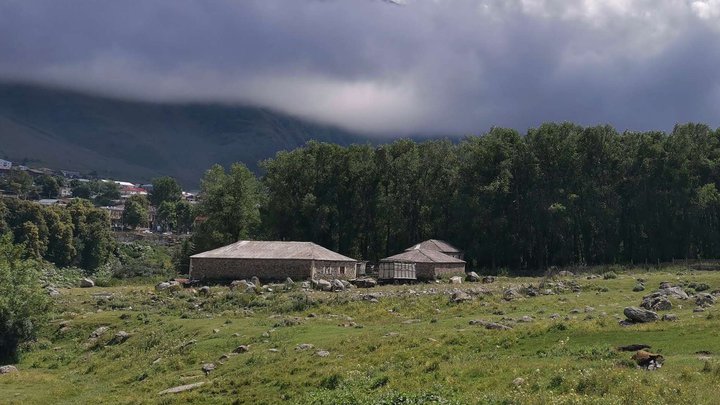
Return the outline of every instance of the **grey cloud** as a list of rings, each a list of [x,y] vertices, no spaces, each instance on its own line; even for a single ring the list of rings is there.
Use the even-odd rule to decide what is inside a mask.
[[[360,131],[385,134],[434,133],[478,133],[493,125],[513,127],[522,130],[548,120],[569,120],[585,124],[610,123],[621,129],[669,129],[674,123],[695,120],[719,126],[720,70],[715,69],[720,53],[720,1],[634,0],[568,2],[553,0],[405,0],[401,6],[378,0],[191,0],[103,1],[6,0],[0,3],[0,79],[29,80],[131,98],[171,101],[214,101],[256,104]]]

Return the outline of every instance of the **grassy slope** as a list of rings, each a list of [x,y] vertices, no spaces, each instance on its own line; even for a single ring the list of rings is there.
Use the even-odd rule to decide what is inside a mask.
[[[124,101],[56,89],[26,85],[0,83],[0,157],[20,161],[27,159],[33,165],[72,170],[97,171],[100,175],[142,181],[160,175],[173,175],[189,187],[197,185],[203,172],[215,163],[226,164],[240,161],[255,169],[258,161],[272,156],[279,150],[296,148],[311,139],[346,144],[357,142],[367,142],[366,138],[336,128],[315,124],[261,108],[199,104],[162,104]]]
[[[185,292],[172,296],[160,293],[155,299],[150,286],[63,290],[55,320],[32,350],[24,355],[17,374],[0,377],[1,401],[13,403],[233,403],[376,403],[383,398],[398,400],[403,396],[418,402],[442,399],[464,403],[715,403],[720,374],[720,362],[713,360],[705,372],[696,352],[703,350],[720,355],[720,318],[715,307],[696,315],[690,302],[676,301],[673,311],[681,320],[622,328],[616,323],[625,306],[638,305],[644,293],[631,291],[637,273],[612,280],[579,280],[583,292],[503,301],[500,292],[507,284],[538,283],[539,279],[503,279],[487,287],[495,293],[460,305],[449,304],[447,295],[406,294],[398,297],[382,297],[379,303],[348,299],[367,290],[344,293],[311,293],[314,303],[308,308],[301,292],[281,293],[257,298],[248,294],[229,295],[224,287],[214,287],[213,298],[199,298]],[[666,366],[655,373],[626,366],[631,353],[614,353],[613,346],[644,342],[666,356]],[[654,288],[662,281],[701,281],[720,288],[720,273],[700,272],[678,275],[674,273],[641,273]],[[498,321],[503,317],[519,318],[524,315],[534,316],[535,322],[517,325],[512,331],[491,331],[467,323],[474,318]],[[205,386],[183,394],[159,397],[158,392],[171,386],[206,381]],[[372,292],[445,289],[451,286],[420,285],[378,288]],[[129,331],[133,336],[120,346],[103,345],[117,330]],[[218,358],[241,344],[251,344],[251,350],[220,364]],[[95,344],[88,343],[89,333],[101,325],[109,325],[112,329]],[[204,362],[213,362],[219,367],[207,377],[199,370]],[[111,300],[97,300],[90,295],[104,290],[115,294]],[[57,332],[60,320],[69,320],[72,329],[64,335]],[[298,343],[313,343],[315,351],[295,351]],[[283,320],[299,317],[301,324],[286,326]],[[321,348],[332,353],[323,359],[313,354]],[[348,315],[363,328],[346,327]],[[550,320],[549,315],[556,312],[570,319]],[[527,382],[518,388],[511,383],[519,376]],[[198,341],[184,349],[179,347],[193,339]],[[570,316],[575,307],[584,311]],[[596,308],[585,314],[585,306]]]

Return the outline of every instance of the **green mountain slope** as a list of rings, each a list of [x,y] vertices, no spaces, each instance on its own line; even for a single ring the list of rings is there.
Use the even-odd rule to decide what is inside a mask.
[[[0,84],[0,158],[26,162],[30,165],[87,172],[95,171],[102,176],[142,181],[161,175],[173,175],[187,187],[196,187],[204,171],[216,162],[225,165],[240,161],[255,169],[258,161],[273,156],[277,151],[295,148],[312,139],[343,144],[369,142],[368,138],[339,129],[312,123],[262,108],[205,104],[169,104],[127,101],[84,94],[78,92],[23,84],[5,84]]]

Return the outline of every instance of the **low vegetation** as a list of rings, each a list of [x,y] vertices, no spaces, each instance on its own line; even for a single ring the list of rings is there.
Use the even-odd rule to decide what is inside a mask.
[[[261,294],[214,286],[207,289],[155,290],[153,284],[126,283],[110,287],[60,289],[49,322],[32,342],[24,345],[17,372],[0,376],[3,403],[167,403],[430,404],[639,403],[696,404],[713,403],[720,378],[720,317],[715,307],[707,306],[699,313],[694,300],[673,300],[672,312],[679,320],[620,326],[624,307],[637,305],[664,281],[693,293],[699,289],[713,293],[720,285],[720,273],[671,268],[653,271],[614,269],[615,277],[602,277],[611,270],[599,270],[594,276],[566,276],[559,278],[497,278],[493,284],[465,283],[456,286],[448,283],[387,286],[333,293],[304,290],[300,284],[272,286]],[[663,368],[652,371],[637,368],[629,352],[617,351],[618,345],[646,344],[666,359]],[[466,291],[473,299],[455,304],[449,298],[454,288]],[[173,387],[201,383],[190,390],[176,394],[159,392]],[[508,326],[507,331],[488,328],[490,323]],[[639,282],[648,288],[646,292],[632,291]],[[117,338],[122,330],[130,337]]]

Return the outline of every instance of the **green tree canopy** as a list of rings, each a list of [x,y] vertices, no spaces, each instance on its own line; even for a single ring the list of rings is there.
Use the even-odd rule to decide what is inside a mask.
[[[153,188],[149,196],[150,201],[153,206],[158,207],[164,202],[174,203],[178,201],[182,198],[182,189],[175,179],[168,176],[155,178],[152,183],[153,184]]]

